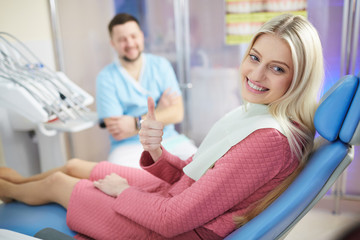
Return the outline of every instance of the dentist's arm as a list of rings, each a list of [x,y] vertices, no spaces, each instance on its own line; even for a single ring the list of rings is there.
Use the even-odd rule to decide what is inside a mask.
[[[156,119],[161,122],[165,124],[164,125],[180,123],[183,120],[184,116],[184,109],[182,96],[177,93],[173,92],[172,93],[170,88],[167,88],[163,93],[160,98],[158,103],[156,109],[155,108]]]
[[[157,108],[155,109],[155,113],[158,121],[163,123],[164,125],[180,123],[183,120],[184,114],[183,100],[181,96],[176,93],[172,93],[170,88],[165,90],[160,99]],[[113,117],[105,118],[104,122],[108,131],[112,135],[115,140],[122,140],[134,136],[139,133],[137,128],[136,130],[136,119],[132,116],[125,115],[118,117]],[[141,118],[146,118],[146,113],[143,117]]]
[[[135,121],[134,117],[130,116],[124,115],[123,116],[117,117],[113,117],[105,118],[104,121],[105,124],[107,129],[111,135],[112,135],[115,140],[122,140],[133,136],[137,134],[139,132],[138,131],[135,126]]]
[[[143,120],[141,124],[141,128],[139,132],[140,141],[145,151],[148,151],[155,163],[158,159],[159,159],[162,153],[161,144],[163,132],[164,124],[161,122],[156,120],[155,113],[155,105],[154,101],[150,96],[148,99],[148,112],[146,117],[145,120]]]

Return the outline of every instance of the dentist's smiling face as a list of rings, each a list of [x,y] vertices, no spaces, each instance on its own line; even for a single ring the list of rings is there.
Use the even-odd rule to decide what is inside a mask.
[[[123,24],[115,25],[112,30],[111,39],[111,44],[118,54],[120,58],[128,62],[133,62],[137,60],[140,56],[144,48],[144,37],[143,33],[138,25],[135,21],[130,21]]]
[[[245,58],[240,70],[242,83],[241,92],[243,99],[251,103],[264,104],[272,103],[284,95],[290,86],[293,76],[294,70],[291,52],[290,48],[285,41],[272,34],[263,34],[258,37],[249,53]]]

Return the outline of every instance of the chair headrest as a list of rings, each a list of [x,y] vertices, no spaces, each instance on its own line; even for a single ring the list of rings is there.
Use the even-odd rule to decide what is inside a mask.
[[[358,145],[360,142],[360,129],[359,125],[360,115],[360,91],[359,80],[356,76],[348,75],[343,77],[331,88],[327,92],[322,98],[319,106],[315,114],[314,121],[315,127],[318,133],[324,138],[329,141],[333,141],[339,138],[344,142],[354,145]]]
[[[347,115],[345,119],[342,127],[340,131],[339,138],[344,142],[349,143],[352,145],[360,145],[360,122],[359,124],[360,118],[360,80],[358,77],[359,81],[359,84],[356,92],[350,107]]]

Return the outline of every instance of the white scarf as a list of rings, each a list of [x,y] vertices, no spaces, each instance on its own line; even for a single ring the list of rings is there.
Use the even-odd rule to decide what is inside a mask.
[[[225,116],[216,122],[207,134],[193,158],[192,162],[183,168],[184,173],[195,181],[199,180],[202,175],[206,173],[206,171],[214,165],[216,161],[222,157],[228,150],[256,130],[266,128],[274,128],[284,134],[284,132],[280,125],[270,113],[267,105],[255,104],[249,103],[247,107],[243,106],[239,107],[225,115]]]

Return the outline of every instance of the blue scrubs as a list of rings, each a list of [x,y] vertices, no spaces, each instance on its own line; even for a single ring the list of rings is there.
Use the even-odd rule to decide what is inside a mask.
[[[99,119],[110,117],[126,115],[137,117],[147,113],[147,97],[151,96],[155,101],[156,106],[162,94],[167,88],[171,88],[172,92],[175,92],[181,95],[181,93],[174,71],[169,61],[162,57],[144,53],[140,56],[143,58],[143,64],[138,82],[121,66],[119,59],[108,65],[98,74],[96,82],[96,102]],[[111,150],[118,146],[131,143],[139,143],[139,139],[138,135],[119,141],[115,140],[110,134]],[[163,139],[173,136],[178,135],[173,124],[165,126]]]

